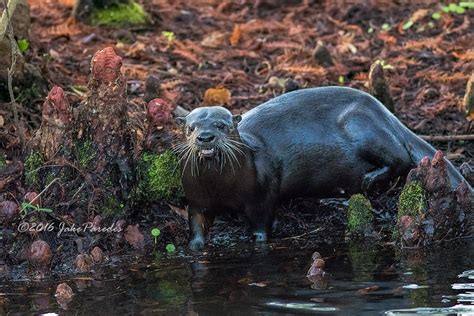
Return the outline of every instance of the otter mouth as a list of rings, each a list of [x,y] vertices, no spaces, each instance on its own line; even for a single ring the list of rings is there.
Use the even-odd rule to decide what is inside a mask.
[[[198,153],[200,157],[205,158],[210,158],[214,157],[215,151],[215,149],[213,148],[208,148],[210,149],[203,148],[205,149],[200,149]]]

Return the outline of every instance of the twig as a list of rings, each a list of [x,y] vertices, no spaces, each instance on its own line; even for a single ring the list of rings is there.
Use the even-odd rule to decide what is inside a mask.
[[[11,13],[12,15],[16,8],[18,1],[19,0],[9,0],[9,1],[7,6],[6,0],[2,1],[4,2],[5,9],[1,17],[0,18],[0,40],[2,40],[6,33],[10,23],[10,15]]]
[[[304,236],[314,233],[318,232],[322,230],[322,228],[317,228],[317,229],[301,234],[301,235],[289,237],[281,239],[281,240],[298,239]]]
[[[465,141],[474,140],[474,134],[468,134],[464,135],[445,135],[447,136],[441,135],[432,135],[434,136],[428,135],[419,135],[419,137],[427,141],[437,141],[441,142],[456,141]]]

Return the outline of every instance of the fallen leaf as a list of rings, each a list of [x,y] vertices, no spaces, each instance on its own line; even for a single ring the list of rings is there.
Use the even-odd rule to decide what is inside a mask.
[[[214,48],[219,48],[225,45],[225,44],[227,40],[227,36],[224,32],[215,31],[206,36],[201,42],[201,45],[205,47]]]
[[[231,94],[229,90],[225,88],[211,88],[206,90],[204,97],[203,103],[206,105],[229,105],[230,103]]]
[[[236,47],[238,44],[242,33],[240,24],[235,24],[233,30],[232,34],[230,38],[230,42],[232,47]]]
[[[144,245],[144,237],[142,233],[140,232],[138,223],[137,225],[129,225],[126,229],[125,235],[124,236],[126,240],[133,248],[138,249],[142,249]]]

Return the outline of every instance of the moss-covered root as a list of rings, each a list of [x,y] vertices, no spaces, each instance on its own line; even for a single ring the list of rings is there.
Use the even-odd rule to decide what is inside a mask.
[[[94,8],[90,15],[90,20],[91,24],[99,26],[121,27],[146,24],[149,20],[149,16],[141,5],[134,1],[131,0],[126,3],[118,3],[108,7],[102,8]]]
[[[424,190],[422,186],[419,181],[414,181],[405,185],[399,197],[398,214],[398,219],[406,215],[411,217],[418,218],[423,215],[426,210],[427,206],[426,195]]]
[[[181,180],[181,175],[177,156],[168,150],[160,154],[155,154],[146,152],[142,154],[141,160],[139,166],[139,180],[138,191],[137,191],[139,198],[150,201],[159,201],[157,200],[174,201],[183,198],[184,195]]]
[[[39,172],[40,167],[43,165],[43,156],[38,152],[33,152],[27,156],[25,160],[24,165],[25,183],[30,187],[38,190],[41,186]]]
[[[372,222],[374,217],[373,213],[373,209],[370,202],[364,195],[360,194],[354,194],[349,200],[348,215],[348,219],[347,232],[352,235],[366,235],[371,233]]]

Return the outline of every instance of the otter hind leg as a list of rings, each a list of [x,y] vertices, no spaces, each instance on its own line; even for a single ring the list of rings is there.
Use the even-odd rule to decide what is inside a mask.
[[[362,148],[360,155],[364,160],[374,167],[363,175],[362,189],[367,192],[373,190],[377,184],[385,184],[397,177],[406,174],[412,166],[411,160],[406,148],[391,135],[387,135],[387,137],[379,137],[375,140],[368,141]]]

